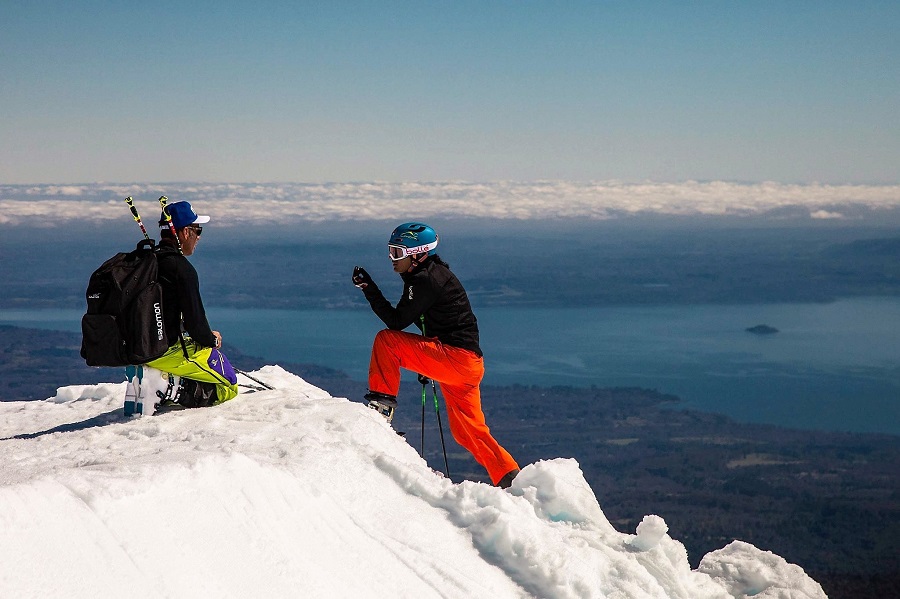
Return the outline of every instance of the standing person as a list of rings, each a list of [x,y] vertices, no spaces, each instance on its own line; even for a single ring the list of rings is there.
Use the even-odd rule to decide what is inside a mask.
[[[494,485],[507,489],[519,471],[518,465],[509,453],[492,437],[482,412],[479,386],[484,374],[483,355],[480,348],[477,322],[462,284],[435,252],[439,238],[430,226],[420,223],[407,223],[399,226],[392,232],[388,244],[394,272],[399,273],[404,285],[402,296],[395,308],[390,304],[366,271],[357,265],[351,280],[362,290],[372,309],[388,328],[375,336],[370,363],[367,399],[370,407],[379,411],[390,421],[397,403],[396,399],[400,384],[400,368],[408,369],[439,382],[443,391],[452,435],[487,470]],[[402,331],[413,323],[422,331],[422,336]]]
[[[236,374],[225,356],[220,351],[223,336],[217,331],[211,330],[200,295],[198,274],[187,258],[194,253],[203,229],[201,225],[209,222],[211,217],[197,215],[188,201],[169,204],[167,209],[175,231],[174,236],[169,228],[165,213],[160,216],[160,242],[157,252],[159,282],[162,286],[163,322],[168,340],[177,339],[162,356],[145,365],[141,391],[144,396],[145,386],[150,396],[149,406],[159,403],[160,410],[209,406],[232,399],[238,394]]]

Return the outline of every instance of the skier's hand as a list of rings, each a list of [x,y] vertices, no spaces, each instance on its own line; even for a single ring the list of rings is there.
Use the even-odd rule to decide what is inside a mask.
[[[222,342],[222,337],[219,331],[212,331],[213,334],[216,340],[215,349],[221,348]]]
[[[363,268],[359,266],[355,266],[352,277],[353,284],[361,289],[365,289],[369,284],[373,282],[369,274]]]

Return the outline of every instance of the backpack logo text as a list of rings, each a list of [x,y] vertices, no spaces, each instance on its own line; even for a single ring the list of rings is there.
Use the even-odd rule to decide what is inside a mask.
[[[164,332],[163,334],[164,329],[163,324],[161,313],[161,308],[159,302],[153,304],[155,313],[157,332],[157,339],[162,341]]]

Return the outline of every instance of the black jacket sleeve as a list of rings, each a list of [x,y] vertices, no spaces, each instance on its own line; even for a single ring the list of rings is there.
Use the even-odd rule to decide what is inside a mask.
[[[159,279],[163,287],[163,315],[167,334],[171,343],[176,343],[183,328],[197,344],[207,347],[215,347],[217,341],[210,328],[200,294],[198,274],[186,257],[182,256],[172,244],[167,244],[164,239],[157,251],[159,271]]]
[[[210,328],[200,294],[198,276],[194,267],[186,258],[165,248],[159,252],[159,272],[160,280],[163,285],[163,306],[166,329],[171,342],[179,338],[182,327],[196,344],[207,347],[215,347],[217,341]]]
[[[395,308],[384,297],[380,290],[374,283],[367,286],[363,291],[373,311],[384,323],[391,330],[402,330],[413,324],[421,329],[420,318],[436,300],[436,294],[432,287],[428,278],[422,272],[422,276],[412,276],[404,279],[403,295]]]
[[[194,342],[206,347],[215,347],[217,342],[216,338],[212,332],[206,316],[199,289],[199,280],[196,270],[188,260],[184,259],[178,273],[178,289],[184,327]]]

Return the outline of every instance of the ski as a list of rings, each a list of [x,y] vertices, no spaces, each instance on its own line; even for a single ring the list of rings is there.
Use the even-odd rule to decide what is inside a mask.
[[[126,417],[143,414],[143,404],[141,400],[141,383],[143,376],[143,369],[141,365],[128,365],[126,368],[126,375],[127,385],[123,411]],[[139,214],[132,197],[128,196],[124,200],[128,206],[135,221],[139,226],[145,239],[153,243]]]
[[[124,403],[124,417],[130,417],[136,414],[137,401],[140,393],[138,376],[137,375],[137,367],[133,365],[129,365],[125,367],[126,380],[127,384],[126,389],[126,393]]]
[[[136,391],[135,412],[136,415],[144,415],[144,409],[143,398],[141,392],[141,388],[143,380],[143,365],[137,365],[135,367],[137,383],[135,386]]]

